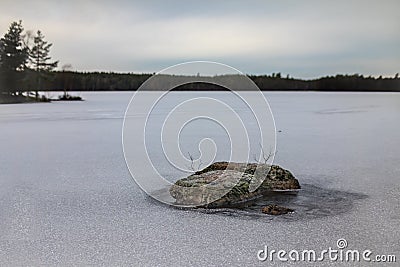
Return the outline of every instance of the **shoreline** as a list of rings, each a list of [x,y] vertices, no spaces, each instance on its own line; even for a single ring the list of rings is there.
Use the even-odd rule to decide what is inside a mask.
[[[72,102],[81,101],[85,101],[79,96],[73,96],[69,95],[65,96],[62,96],[58,98],[49,98],[42,94],[37,97],[36,96],[14,95],[6,95],[8,94],[2,95],[0,93],[0,105],[3,104],[15,104],[36,103],[50,103],[54,101],[74,101]],[[55,92],[57,91],[52,91]]]
[[[36,97],[17,95],[19,96],[10,96],[12,95],[2,96],[0,94],[0,104],[15,104],[34,103],[47,103],[51,102],[51,100],[46,98],[41,97],[37,98]]]
[[[45,103],[58,102],[68,101],[69,102],[77,102],[84,101],[84,99],[68,99],[48,98],[42,96],[38,98],[30,96],[31,97],[21,96],[10,96],[4,97],[0,95],[0,105],[15,104]],[[341,90],[343,91],[323,90],[260,90],[261,92],[270,93],[315,93],[338,94],[356,94],[358,93],[363,94],[386,93],[395,94],[400,93],[400,91],[383,90],[370,91],[372,90],[359,91]],[[74,90],[70,90],[70,92],[91,93],[121,93],[136,92],[139,90],[96,90],[90,91]],[[173,92],[213,92],[232,92],[227,90],[173,90],[169,92]],[[41,91],[41,93],[61,92],[63,91],[55,90],[56,91],[50,90],[52,91]],[[161,92],[164,90],[146,90],[145,92]],[[238,90],[241,92],[246,92],[250,93],[259,91],[251,90],[247,91],[243,90]]]

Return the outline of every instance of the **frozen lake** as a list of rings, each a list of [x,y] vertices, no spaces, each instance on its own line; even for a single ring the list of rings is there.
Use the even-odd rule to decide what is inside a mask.
[[[273,112],[278,132],[276,163],[292,171],[304,187],[304,192],[288,202],[298,208],[297,213],[285,217],[253,216],[252,212],[218,211],[209,213],[190,210],[181,210],[162,205],[146,196],[132,180],[124,160],[121,142],[121,132],[124,112],[132,94],[124,92],[106,92],[102,93],[80,93],[86,102],[61,102],[32,104],[0,105],[0,265],[92,265],[171,266],[265,266],[279,262],[259,262],[256,253],[266,245],[274,250],[309,249],[320,250],[335,247],[338,239],[347,239],[349,249],[370,250],[375,254],[396,254],[399,262],[400,242],[400,115],[400,93],[305,93],[287,92],[265,93]],[[174,100],[196,95],[229,98],[228,92],[202,93],[175,92],[170,95]],[[182,140],[188,145],[197,142],[197,137],[193,139]],[[167,175],[172,177],[176,174],[166,168]],[[218,159],[224,159],[225,155],[222,149]]]

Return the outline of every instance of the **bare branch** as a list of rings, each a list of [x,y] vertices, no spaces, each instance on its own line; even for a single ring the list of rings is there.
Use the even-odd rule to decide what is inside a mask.
[[[194,157],[189,153],[191,152],[188,152],[188,156],[191,163],[190,166],[187,167],[194,172],[199,171],[201,167],[203,164],[203,163],[200,158],[199,160],[199,163],[196,169],[195,164],[195,162]]]
[[[197,170],[201,170],[200,169],[203,164],[202,159],[201,161],[201,157],[199,160],[199,164]]]
[[[261,146],[261,142],[260,144],[261,152],[264,165],[265,164],[267,164],[268,160],[275,155],[276,155],[276,150],[274,154],[274,151],[273,153],[271,147],[270,149],[268,153],[269,154],[266,154],[264,149],[262,145]],[[260,164],[260,162],[255,156],[255,161]]]

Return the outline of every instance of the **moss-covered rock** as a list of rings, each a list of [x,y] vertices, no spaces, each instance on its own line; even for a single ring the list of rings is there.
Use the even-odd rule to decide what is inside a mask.
[[[269,165],[265,164],[216,162],[206,168],[176,182],[170,189],[171,196],[175,198],[178,204],[201,206],[210,208],[217,207],[230,207],[236,205],[258,198],[271,191],[276,190],[280,190],[301,189],[298,180],[288,171],[276,165]],[[251,192],[251,183],[263,180],[260,186],[255,190]]]

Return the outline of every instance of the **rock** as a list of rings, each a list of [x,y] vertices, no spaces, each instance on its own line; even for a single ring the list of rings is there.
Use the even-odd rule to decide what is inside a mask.
[[[176,182],[170,189],[171,196],[176,199],[177,204],[191,205],[210,208],[223,207],[230,207],[250,201],[260,197],[273,190],[282,190],[301,189],[298,180],[288,171],[276,165],[272,165],[251,163],[241,163],[215,162],[206,168]],[[249,189],[252,183],[259,179],[264,179],[260,186],[251,193]],[[224,196],[222,192],[226,193]]]
[[[286,214],[290,212],[292,212],[295,210],[288,208],[276,205],[269,205],[264,207],[263,206],[262,211],[263,213],[271,215],[279,215]]]

